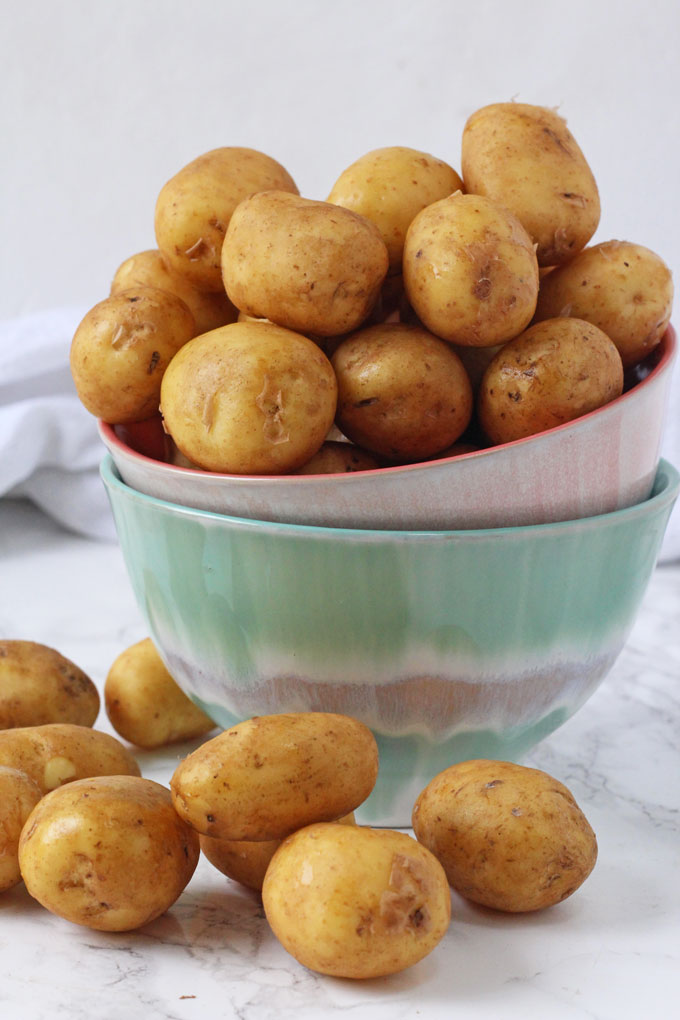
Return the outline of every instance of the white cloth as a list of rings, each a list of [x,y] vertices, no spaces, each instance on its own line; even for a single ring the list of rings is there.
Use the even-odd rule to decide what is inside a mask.
[[[97,470],[105,450],[97,431],[95,419],[80,404],[70,373],[68,357],[72,335],[87,309],[70,307],[47,311],[0,323],[0,495],[27,497],[67,528],[97,539],[115,541],[115,530],[107,498]],[[680,466],[680,369],[676,363],[662,454],[676,466]],[[680,509],[676,506],[665,537],[660,560],[680,559]]]
[[[67,528],[97,539],[116,541],[115,530],[109,504],[97,470],[105,449],[98,435],[95,418],[87,412],[78,399],[69,369],[69,349],[73,334],[87,308],[62,308],[0,323],[0,496],[27,497]]]

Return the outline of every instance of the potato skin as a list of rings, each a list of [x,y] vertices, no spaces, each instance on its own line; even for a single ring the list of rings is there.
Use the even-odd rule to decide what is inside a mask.
[[[183,301],[167,291],[149,287],[139,287],[112,295],[94,306],[86,315],[76,330],[71,346],[70,365],[79,398],[89,412],[111,424],[141,421],[157,413],[162,379],[165,369],[176,352],[195,335],[195,324],[193,316]]]
[[[294,473],[299,474],[325,474],[344,473],[376,469],[381,465],[373,456],[352,443],[328,440],[324,442],[315,455]]]
[[[57,722],[69,723],[91,727],[99,714],[100,698],[95,684],[79,667],[54,649],[36,642],[17,640],[1,640],[0,645],[0,729],[31,726]]]
[[[285,949],[307,968],[324,974],[359,979],[393,974],[414,964],[432,951],[447,931],[450,920],[450,895],[444,870],[432,854],[407,835],[395,831],[322,824],[309,825],[286,839],[276,852],[265,875],[262,894],[266,918]]]
[[[215,723],[182,691],[166,668],[150,638],[146,638],[123,651],[116,659],[109,670],[104,687],[105,708],[108,718],[118,734],[135,745],[149,749],[161,747],[171,743],[196,737],[208,732],[215,727]]]
[[[446,163],[428,153],[402,146],[393,146],[373,150],[362,156],[343,171],[333,186],[327,201],[358,213],[376,224],[388,250],[390,275],[401,273],[404,242],[407,230],[412,220],[423,208],[463,188],[463,182],[455,170]]]
[[[221,252],[225,234],[234,210],[242,200],[253,193],[274,189],[298,195],[298,190],[289,173],[274,159],[256,150],[240,147],[221,147],[202,154],[184,167],[165,184],[157,199],[155,213],[155,230],[158,247],[174,272],[191,282],[197,289],[222,293]]]
[[[387,272],[389,260],[386,247],[377,227],[364,217],[334,204],[310,200],[280,191],[269,191],[253,195],[238,206],[231,219],[222,250],[222,269],[225,289],[234,305],[249,316],[266,319],[300,333],[328,337],[345,333],[357,328],[366,318],[375,304]]]
[[[18,857],[19,840],[24,823],[42,796],[42,791],[26,774],[16,769],[0,765],[0,893],[20,882],[21,878]]]
[[[161,409],[167,430],[182,453],[191,461],[208,470],[240,474],[278,474],[293,470],[306,462],[320,447],[334,419],[338,389],[331,364],[317,345],[308,338],[270,323],[237,322],[192,340],[174,358],[165,375],[161,390]]]
[[[504,343],[520,333],[530,322],[535,310],[538,291],[538,267],[531,239],[519,220],[499,204],[487,198],[458,192],[427,207],[414,218],[408,230],[404,247],[403,276],[407,298],[419,319],[431,332],[445,340],[461,346],[488,347]]]
[[[221,840],[200,834],[199,839],[201,851],[215,868],[233,880],[256,891],[261,891],[266,871],[273,856],[283,840],[254,841],[232,840]],[[336,820],[336,824],[354,825],[356,821],[352,812]]]
[[[151,249],[134,254],[124,261],[117,269],[111,285],[111,294],[143,286],[152,286],[172,293],[185,303],[193,315],[195,322],[195,336],[227,324],[236,321],[237,311],[224,293],[201,291],[196,288],[188,281],[171,270],[158,249]]]
[[[313,821],[332,821],[352,811],[364,801],[373,788],[377,777],[378,755],[375,739],[368,728],[354,719],[333,713],[303,712],[255,717],[240,723],[203,744],[179,764],[170,783],[176,811],[200,833],[220,839],[259,841],[279,839]]]
[[[503,345],[496,345],[484,348],[465,346],[459,346],[452,343],[451,347],[460,358],[466,371],[475,395],[478,391],[484,372]]]
[[[464,128],[462,143],[462,171],[466,191],[491,198],[501,203],[519,219],[536,244],[539,265],[548,267],[562,264],[585,246],[597,228],[600,216],[600,204],[597,186],[591,170],[581,150],[562,117],[549,108],[511,102],[487,105],[471,115]]]
[[[473,760],[454,765],[436,776],[420,794],[414,807],[412,822],[416,837],[441,861],[452,888],[469,900],[501,911],[522,912],[545,908],[564,900],[582,884],[594,867],[598,853],[595,835],[568,788],[544,772],[507,762]]]
[[[138,928],[165,912],[178,898],[194,872],[199,856],[198,837],[174,812],[169,791],[158,783],[137,777],[111,776],[80,780],[54,791],[43,798],[28,818],[21,835],[18,855],[22,875],[29,893],[50,911],[72,922],[103,931],[125,931]]]
[[[503,443],[526,437],[568,422],[605,404],[621,394],[623,387],[623,369],[620,356],[613,342],[597,327],[577,318],[556,318],[537,323],[501,349],[486,369],[476,398],[479,423],[493,444]]]
[[[88,727],[70,724],[54,723],[44,725],[11,729],[0,732],[0,765],[16,768],[26,773],[44,793],[71,781],[98,775],[139,775],[139,767],[133,755],[114,736]]]
[[[422,328],[405,324],[385,323],[353,333],[341,343],[331,359],[338,383],[338,399],[336,423],[340,431],[359,446],[397,462],[424,460],[451,445],[464,431],[470,420],[473,403],[471,384],[460,359],[446,343]]]
[[[613,341],[620,353],[625,369],[644,359],[659,343],[670,322],[673,299],[673,285],[671,272],[661,258],[649,249],[634,243],[612,240],[585,249],[566,264],[553,270],[541,283],[534,321],[561,316],[571,316],[585,320],[600,328]]]

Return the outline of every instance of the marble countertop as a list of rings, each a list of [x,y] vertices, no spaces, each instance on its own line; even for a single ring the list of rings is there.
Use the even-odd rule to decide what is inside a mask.
[[[248,1020],[324,1017],[335,1014],[377,1020],[448,1018],[513,1020],[533,1015],[552,1020],[670,1018],[680,997],[679,777],[680,565],[657,567],[629,642],[605,682],[583,709],[534,751],[528,763],[544,769],[570,787],[598,835],[599,859],[593,874],[575,895],[557,907],[537,914],[508,916],[471,906],[454,894],[450,932],[429,957],[399,975],[360,983],[324,977],[307,971],[287,954],[268,929],[258,897],[225,878],[203,858],[189,886],[169,912],[138,932],[112,935],[81,928],[48,913],[20,885],[0,896],[0,1015],[8,1020],[53,1020],[58,1017],[111,1020],[221,1018]],[[118,547],[69,535],[28,503],[0,500],[0,637],[35,640],[53,646],[80,665],[101,686],[111,662],[125,647],[145,636]],[[143,774],[165,783],[190,744],[138,755]],[[112,732],[103,712],[96,726]]]

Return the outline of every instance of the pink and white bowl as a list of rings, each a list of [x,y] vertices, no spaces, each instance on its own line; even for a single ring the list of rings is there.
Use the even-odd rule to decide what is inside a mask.
[[[620,397],[596,411],[535,436],[471,453],[419,463],[337,475],[241,476],[207,472],[172,464],[159,417],[135,425],[115,426],[99,422],[100,436],[111,454],[124,483],[143,494],[196,509],[255,520],[327,527],[399,530],[435,530],[510,527],[575,520],[611,512],[643,502],[649,497],[657,469],[677,341],[674,329],[670,326],[661,342]]]

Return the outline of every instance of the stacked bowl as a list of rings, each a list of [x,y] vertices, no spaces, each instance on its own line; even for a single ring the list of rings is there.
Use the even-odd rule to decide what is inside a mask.
[[[223,727],[256,714],[306,710],[342,712],[370,725],[380,746],[380,771],[376,788],[358,815],[372,825],[407,826],[415,797],[436,773],[457,760],[480,757],[516,760],[573,714],[597,688],[624,646],[649,581],[680,484],[678,471],[658,457],[677,337],[671,327],[622,396],[588,415],[526,439],[440,460],[340,475],[232,476],[199,471],[171,463],[159,419],[132,426],[99,425],[109,453],[101,466],[132,586],[154,642],[179,685]]]

